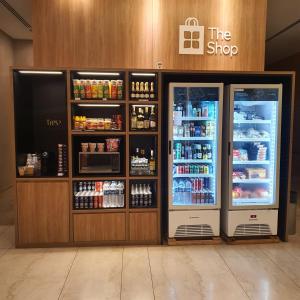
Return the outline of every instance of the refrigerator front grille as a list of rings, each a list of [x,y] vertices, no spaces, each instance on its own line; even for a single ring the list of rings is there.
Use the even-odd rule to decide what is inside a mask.
[[[272,233],[268,224],[241,224],[237,226],[234,233],[234,236],[244,236],[263,235],[272,235]]]
[[[209,236],[213,236],[213,233],[212,228],[210,225],[206,224],[200,224],[196,225],[182,225],[178,226],[175,233],[175,237],[198,237]]]

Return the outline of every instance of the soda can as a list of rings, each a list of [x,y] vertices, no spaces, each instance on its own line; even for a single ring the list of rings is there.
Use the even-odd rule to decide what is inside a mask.
[[[123,98],[123,80],[117,80],[117,98],[118,100],[122,100]]]
[[[90,80],[86,80],[85,85],[85,95],[87,99],[91,99],[92,97],[91,85],[91,81]]]
[[[111,83],[111,99],[117,99],[117,82],[114,80],[112,80]]]
[[[80,80],[80,97],[81,99],[85,99],[86,98],[85,91],[85,80]]]
[[[209,169],[208,165],[204,165],[203,169],[204,173],[204,174],[208,174],[209,173]]]
[[[189,172],[189,166],[187,165],[185,165],[184,170],[184,174],[188,174]]]

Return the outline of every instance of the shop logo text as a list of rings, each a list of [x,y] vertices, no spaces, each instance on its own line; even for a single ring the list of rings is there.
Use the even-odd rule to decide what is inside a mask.
[[[209,55],[223,55],[232,57],[237,55],[239,51],[238,46],[225,42],[230,42],[232,37],[230,31],[223,31],[216,27],[207,27],[209,39],[205,48],[204,36],[205,26],[199,26],[198,18],[190,17],[185,20],[185,25],[179,25],[179,54],[203,55],[206,53]]]

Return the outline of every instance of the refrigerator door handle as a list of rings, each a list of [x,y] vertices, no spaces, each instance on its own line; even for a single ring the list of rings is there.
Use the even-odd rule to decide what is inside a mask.
[[[228,156],[232,155],[231,154],[231,142],[228,142]]]
[[[168,150],[170,156],[172,153],[172,142],[173,141],[169,140],[168,145]]]

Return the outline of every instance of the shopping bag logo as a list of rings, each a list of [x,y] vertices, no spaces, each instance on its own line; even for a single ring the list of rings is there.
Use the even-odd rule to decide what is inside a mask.
[[[185,25],[180,25],[179,28],[179,54],[190,54],[203,55],[204,53],[204,26],[199,26],[198,19],[194,17],[190,17],[185,20]]]

